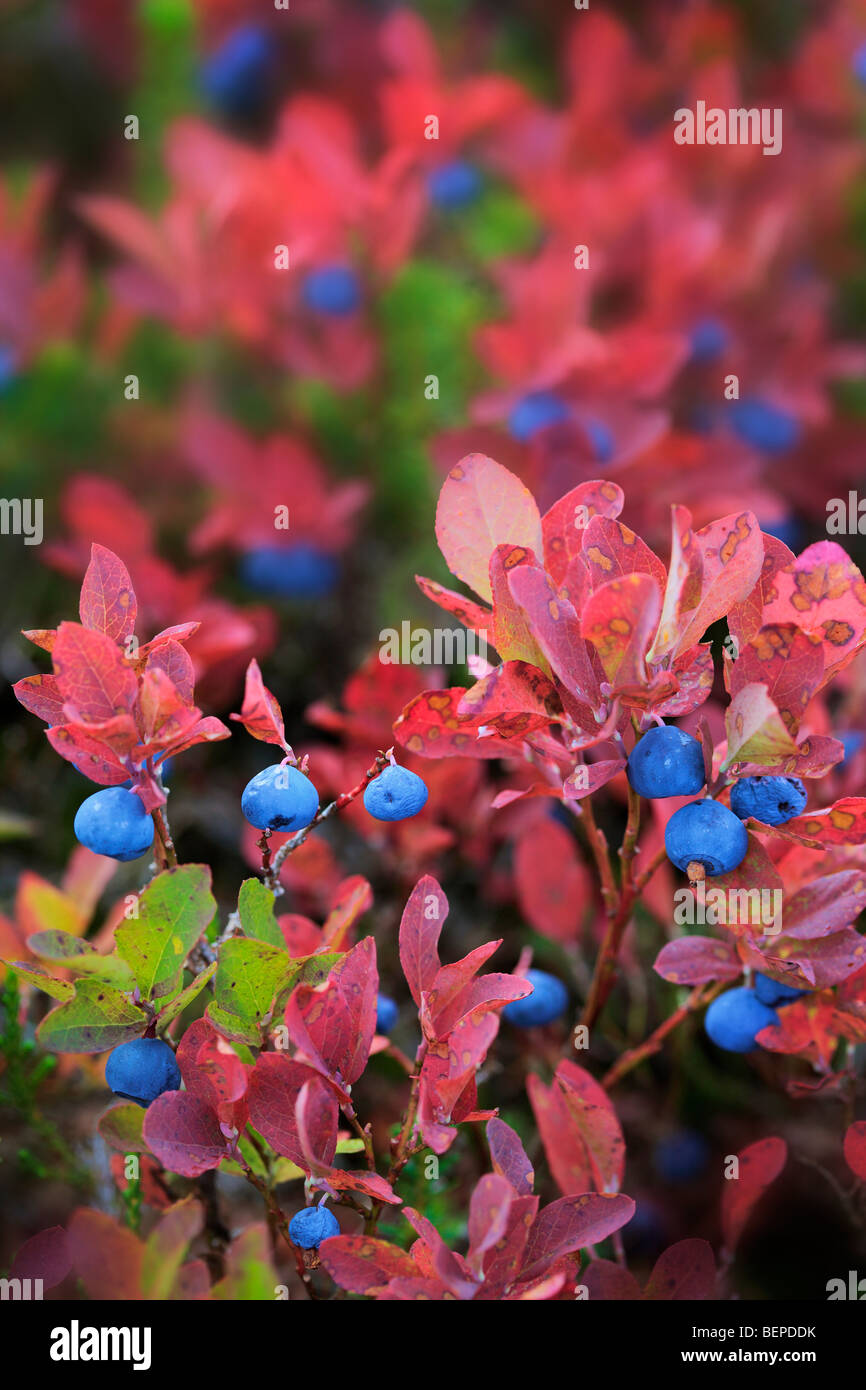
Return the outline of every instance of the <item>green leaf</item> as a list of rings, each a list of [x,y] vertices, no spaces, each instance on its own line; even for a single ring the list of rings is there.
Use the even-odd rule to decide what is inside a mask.
[[[216,973],[218,966],[218,962],[214,961],[192,980],[173,1000],[160,1010],[157,1016],[158,1029],[162,1031],[180,1014],[187,1008],[206,986]]]
[[[280,1281],[271,1263],[267,1228],[262,1224],[247,1227],[232,1243],[226,1255],[226,1276],[211,1288],[210,1294],[211,1300],[240,1301],[273,1301],[275,1288]]]
[[[141,1272],[141,1286],[145,1298],[154,1301],[165,1301],[169,1299],[176,1278],[190,1244],[202,1228],[205,1211],[192,1193],[165,1211],[145,1243]]]
[[[286,950],[285,942],[279,926],[274,916],[274,899],[272,894],[259,879],[252,878],[245,881],[241,886],[238,902],[238,912],[241,925],[246,936]]]
[[[128,964],[115,954],[101,956],[89,942],[60,930],[52,929],[32,934],[26,941],[31,950],[42,959],[54,961],[79,974],[92,975],[123,990],[131,990],[135,983],[135,978]]]
[[[278,990],[274,1002],[273,1013],[282,1012],[292,990],[299,984],[306,984],[314,987],[324,982],[333,967],[342,957],[343,952],[323,952],[304,957],[294,958],[289,961],[289,972],[285,981]]]
[[[22,979],[35,986],[53,998],[64,1001],[72,998],[74,994],[74,987],[71,983],[57,979],[33,967],[20,962],[3,960],[3,964],[9,967]]]
[[[97,1123],[97,1130],[108,1145],[122,1153],[146,1153],[150,1152],[142,1134],[142,1129],[145,1112],[144,1108],[132,1102],[112,1106],[100,1118]]]
[[[49,1013],[37,1029],[37,1036],[47,1050],[53,1052],[95,1053],[111,1049],[123,1042],[142,1035],[145,1031],[146,1021],[143,1011],[131,1003],[121,992],[98,980],[81,979],[76,982],[74,997]]]
[[[216,905],[210,891],[210,869],[204,865],[185,865],[179,868],[167,870],[155,877],[139,898],[139,917],[120,924],[115,933],[118,953],[131,966],[143,997],[150,999],[163,998],[177,989],[186,957],[212,919]]]
[[[254,1044],[261,1041],[263,1025],[269,1021],[275,994],[296,971],[297,964],[284,950],[250,938],[233,937],[221,947],[214,983],[215,998],[206,1011],[213,1024],[231,1040]]]

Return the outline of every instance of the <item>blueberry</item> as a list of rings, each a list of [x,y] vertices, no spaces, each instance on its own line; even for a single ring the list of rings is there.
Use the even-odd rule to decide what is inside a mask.
[[[361,288],[359,278],[351,268],[343,265],[333,265],[319,268],[308,273],[304,279],[301,292],[303,301],[308,308],[320,314],[338,317],[347,316],[357,311],[361,303]]]
[[[517,1027],[526,1028],[544,1026],[561,1016],[568,1007],[568,990],[561,980],[543,971],[530,969],[524,978],[533,986],[533,992],[523,998],[508,1003],[503,1010],[503,1016]]]
[[[804,994],[810,993],[810,991],[793,987],[776,981],[767,976],[757,973],[755,977],[754,990],[759,1000],[766,1005],[771,1007],[788,1003]]]
[[[760,521],[760,528],[763,532],[778,539],[796,554],[799,553],[803,539],[803,528],[799,520],[794,515],[771,521]]]
[[[508,418],[508,427],[512,436],[521,442],[526,442],[537,432],[554,424],[563,422],[570,417],[570,410],[566,403],[553,393],[545,390],[525,395],[512,409]]]
[[[793,448],[800,441],[801,429],[798,421],[787,412],[759,398],[744,398],[730,403],[729,410],[733,429],[745,442],[766,453],[775,454],[783,453]]]
[[[262,547],[246,552],[241,558],[240,575],[243,582],[259,593],[281,598],[304,599],[324,597],[332,591],[338,579],[338,565],[331,555],[306,542],[285,547]]]
[[[204,61],[201,71],[201,85],[208,99],[216,106],[228,114],[242,114],[254,109],[259,105],[273,56],[273,44],[270,36],[265,30],[253,25],[246,25],[233,30],[214,53]]]
[[[710,1003],[705,1018],[705,1029],[709,1037],[720,1047],[728,1051],[746,1053],[755,1047],[756,1034],[764,1028],[779,1023],[778,1016],[774,1010],[760,1000],[754,990],[746,987],[740,987],[725,992]]]
[[[850,764],[851,759],[858,753],[864,742],[864,734],[859,731],[847,731],[836,735],[838,741],[842,743],[845,753],[843,760],[836,766],[841,769]]]
[[[613,434],[605,424],[598,420],[591,419],[583,422],[583,428],[590,442],[596,459],[602,463],[609,463],[615,453],[615,442]]]
[[[852,69],[856,78],[861,84],[866,85],[866,41],[858,47],[853,57],[852,64]]]
[[[708,317],[696,321],[692,328],[690,335],[691,361],[696,363],[710,362],[719,357],[727,349],[730,340],[728,332],[724,324],[716,318]]]
[[[4,393],[13,383],[17,375],[18,363],[17,355],[12,348],[0,344],[0,394]]]
[[[107,1062],[105,1076],[108,1086],[116,1095],[134,1102],[145,1108],[163,1092],[180,1090],[182,1077],[173,1050],[165,1041],[154,1038],[138,1038],[120,1045],[113,1050]]]
[[[694,795],[704,786],[706,780],[702,745],[694,738],[674,725],[662,725],[649,729],[638,742],[629,757],[627,767],[627,777],[634,791],[647,798]]]
[[[100,790],[89,797],[80,805],[74,820],[74,832],[79,842],[93,852],[125,862],[139,858],[151,847],[154,834],[153,822],[136,793],[122,786],[115,786]]]
[[[709,1154],[709,1147],[703,1136],[695,1131],[684,1129],[668,1134],[656,1144],[653,1155],[653,1163],[656,1170],[665,1181],[673,1184],[686,1183],[699,1176],[706,1166]]]
[[[742,821],[751,816],[765,824],[773,826],[782,824],[801,814],[807,803],[807,791],[801,779],[791,777],[771,776],[752,776],[741,778],[732,786],[730,796],[731,809]]]
[[[341,1233],[337,1219],[326,1206],[313,1206],[299,1211],[293,1216],[289,1224],[289,1233],[292,1240],[296,1245],[304,1249],[317,1249],[322,1241]]]
[[[482,189],[482,180],[478,170],[471,164],[461,160],[455,160],[432,171],[428,176],[427,185],[430,198],[436,206],[443,210],[458,210],[467,206],[477,199]]]
[[[287,764],[276,764],[264,769],[249,781],[242,794],[242,812],[249,823],[260,830],[296,831],[305,827],[314,819],[319,807],[319,795],[312,783],[298,768]]]
[[[665,846],[668,857],[680,870],[686,870],[691,862],[703,864],[707,876],[713,877],[730,872],[741,863],[748,850],[748,834],[741,820],[725,806],[711,799],[692,802],[682,807],[669,819],[665,831]]]
[[[397,821],[409,818],[419,813],[428,799],[428,788],[420,776],[403,767],[389,764],[366,788],[363,799],[365,808],[372,817],[384,821]]]
[[[385,1035],[389,1034],[396,1023],[399,1011],[397,1003],[387,995],[380,993],[377,996],[377,1009],[376,1032]]]

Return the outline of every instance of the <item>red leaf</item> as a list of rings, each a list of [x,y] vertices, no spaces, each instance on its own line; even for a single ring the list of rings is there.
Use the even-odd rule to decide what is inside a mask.
[[[193,703],[195,676],[192,660],[184,647],[177,640],[167,639],[148,654],[144,673],[158,669],[164,672],[177,692],[180,699],[189,706]]]
[[[361,1235],[338,1235],[323,1242],[319,1252],[321,1262],[338,1286],[354,1293],[373,1296],[386,1287],[390,1279],[401,1277],[412,1279],[418,1275],[417,1266],[410,1255],[395,1245],[377,1238]]]
[[[229,718],[243,723],[248,733],[258,740],[278,745],[288,752],[289,746],[285,739],[284,721],[279,703],[264,685],[258,663],[254,658],[249,663],[246,674],[244,700],[240,714],[231,714]]]
[[[498,1174],[485,1174],[476,1185],[471,1195],[468,1220],[469,1252],[467,1259],[470,1268],[479,1279],[482,1274],[485,1255],[504,1238],[508,1228],[510,1211],[515,1192],[510,1183]]]
[[[116,715],[132,712],[137,693],[137,682],[133,671],[124,661],[119,649],[105,634],[96,632],[74,623],[64,622],[59,626],[53,652],[53,659],[58,688],[66,703],[74,709],[76,718],[95,723],[112,719]]]
[[[333,905],[323,926],[319,946],[313,949],[327,948],[333,951],[345,950],[349,944],[352,928],[363,915],[372,907],[373,895],[369,882],[358,874],[342,881],[338,888]]]
[[[564,780],[562,791],[569,800],[581,800],[605,785],[626,768],[626,759],[610,759],[581,765]]]
[[[494,1171],[508,1180],[519,1195],[531,1195],[534,1183],[534,1172],[516,1132],[502,1120],[494,1118],[487,1123],[486,1132]]]
[[[55,676],[50,674],[39,674],[20,680],[13,685],[13,689],[19,702],[29,711],[50,725],[65,723],[64,708],[64,698],[61,693]]]
[[[422,593],[445,611],[454,616],[472,631],[492,633],[492,612],[478,603],[443,586],[435,581],[416,575],[415,580]]]
[[[218,1166],[227,1153],[227,1141],[221,1131],[215,1110],[195,1094],[177,1091],[163,1093],[148,1107],[143,1124],[143,1134],[147,1145],[166,1168],[185,1177],[195,1177]]]
[[[518,751],[514,744],[509,744],[495,734],[479,737],[479,730],[484,721],[461,718],[459,713],[461,702],[467,692],[462,686],[449,689],[423,692],[410,701],[394,724],[393,732],[396,742],[418,756],[437,759],[457,756],[481,758],[495,758],[513,756]],[[506,730],[509,736],[520,737],[532,726],[531,717],[522,714],[510,717],[503,716],[499,721],[500,734]]]
[[[866,1181],[866,1122],[860,1121],[850,1125],[846,1131],[843,1143],[843,1151],[846,1162],[853,1173],[860,1179]]]
[[[566,1194],[585,1191],[592,1186],[591,1168],[585,1146],[565,1100],[562,1087],[555,1082],[548,1088],[536,1074],[527,1076],[527,1089],[550,1171],[560,1191]]]
[[[532,823],[516,843],[514,853],[514,879],[521,911],[535,929],[554,940],[571,943],[577,941],[585,912],[594,899],[591,875],[579,857],[574,839],[565,827],[550,816]]]
[[[90,1299],[112,1301],[136,1301],[142,1299],[141,1276],[144,1247],[130,1230],[122,1227],[110,1216],[92,1209],[80,1208],[74,1212],[68,1228],[68,1248],[74,1269],[82,1281]]]
[[[597,675],[581,630],[581,622],[573,605],[555,592],[543,570],[536,566],[518,566],[509,576],[509,585],[516,600],[526,612],[531,622],[534,635],[552,669],[574,700],[573,714],[582,728],[592,728],[597,722],[592,712],[602,705]]]
[[[539,555],[543,554],[541,521],[535,502],[525,485],[505,468],[482,454],[469,454],[451,470],[441,490],[436,514],[436,536],[443,555],[452,573],[489,603],[493,597],[489,577],[489,559],[498,544],[512,544],[526,547]]]
[[[718,619],[727,615],[733,605],[749,595],[761,576],[764,557],[763,537],[755,517],[750,511],[729,515],[702,528],[694,537],[701,556],[701,583],[698,601],[688,585],[681,592],[677,615],[682,626],[676,642],[676,651],[682,651],[700,641],[707,629]]]
[[[862,575],[845,551],[835,542],[825,540],[812,545],[774,578],[772,591],[763,616],[764,623],[794,623],[811,636],[820,639],[824,660],[824,683],[847,665],[861,645],[866,631],[866,589]]]
[[[202,1017],[188,1026],[175,1054],[188,1093],[196,1095],[217,1112],[218,1119],[242,1131],[247,1119],[246,1092],[251,1069],[244,1064],[229,1043],[224,1040],[207,1018]]]
[[[586,1287],[591,1301],[638,1301],[642,1299],[640,1286],[635,1278],[628,1270],[613,1262],[601,1259],[595,1259],[581,1276],[581,1281]]]
[[[304,1083],[298,1094],[295,1106],[295,1119],[300,1149],[304,1157],[303,1167],[315,1177],[321,1177],[329,1172],[336,1152],[339,1108],[335,1094],[325,1081],[315,1077]]]
[[[634,1214],[635,1202],[623,1194],[585,1194],[562,1197],[541,1210],[530,1230],[520,1277],[525,1280],[543,1273],[554,1261],[565,1255],[599,1243],[628,1222]]]
[[[696,935],[688,935],[667,943],[658,954],[653,968],[662,978],[679,985],[696,985],[718,980],[733,980],[742,974],[742,966],[732,945],[727,942]]]
[[[295,1111],[298,1096],[303,1086],[317,1075],[311,1068],[293,1060],[281,1053],[261,1053],[250,1075],[247,1096],[251,1123],[278,1153],[289,1158],[299,1167],[305,1167],[306,1163],[299,1141]]]
[[[787,1160],[787,1146],[781,1138],[771,1137],[752,1144],[739,1153],[739,1176],[726,1181],[722,1196],[721,1218],[724,1242],[729,1251],[734,1251],[755,1204],[780,1174]]]
[[[91,548],[91,555],[80,593],[79,614],[84,627],[104,634],[115,643],[122,642],[134,632],[137,610],[136,598],[129,573],[120,558],[104,546],[94,543]]]
[[[657,1260],[643,1294],[648,1300],[701,1300],[710,1298],[714,1290],[716,1273],[712,1248],[706,1240],[694,1238],[682,1240],[667,1248]]]
[[[527,614],[513,596],[509,584],[510,575],[521,566],[540,567],[533,551],[519,545],[498,545],[490,556],[489,573],[493,599],[493,645],[503,661],[518,660],[547,671],[547,664],[538,646]]]
[[[798,817],[773,830],[784,838],[800,839],[802,843],[821,848],[828,845],[858,845],[866,841],[866,797],[847,797],[839,800],[828,809]]]
[[[330,971],[326,984],[317,988],[302,985],[293,992],[286,1006],[285,1020],[290,1036],[304,1060],[342,1088],[356,1081],[365,1067],[375,1029],[378,985],[375,944],[372,937],[367,937],[339,960]]]
[[[67,1233],[63,1227],[53,1226],[34,1235],[19,1248],[9,1271],[9,1277],[13,1279],[40,1279],[45,1290],[56,1287],[65,1279],[71,1268],[71,1258]]]
[[[614,1192],[619,1190],[624,1170],[625,1148],[620,1124],[609,1096],[586,1070],[567,1060],[560,1063],[555,1074],[555,1080],[561,1087],[567,1108],[584,1144],[593,1178],[593,1184],[599,1191]]]
[[[413,889],[403,913],[399,930],[399,952],[401,965],[415,1004],[420,1008],[423,994],[432,987],[440,967],[438,941],[448,913],[448,901],[437,881],[428,875],[420,879]]]
[[[796,733],[810,699],[822,683],[823,659],[820,648],[798,628],[790,625],[764,625],[746,646],[741,648],[735,661],[726,664],[725,673],[730,692],[735,695],[746,686],[755,683],[763,684],[778,710],[789,733]]]
[[[562,716],[562,705],[555,686],[538,667],[521,660],[507,660],[469,689],[463,696],[458,707],[458,715],[497,728],[499,717],[526,714],[532,716],[526,727],[526,732],[543,727]]]
[[[557,501],[542,518],[545,567],[557,590],[566,590],[566,596],[576,603],[581,597],[571,583],[573,561],[581,565],[585,530],[594,516],[616,518],[624,506],[624,495],[617,483],[592,481],[580,484]]]
[[[103,786],[118,785],[129,779],[130,771],[107,746],[94,739],[82,735],[77,727],[72,725],[58,725],[45,731],[51,746],[65,759],[91,780]]]
[[[861,872],[850,870],[827,875],[814,881],[787,898],[784,908],[784,931],[787,938],[812,939],[826,936],[842,928],[854,925],[859,914],[866,905],[866,876]]]
[[[664,591],[667,575],[664,565],[639,536],[618,521],[598,515],[591,519],[583,535],[582,554],[593,590],[612,580],[634,573],[649,575],[654,580],[660,594]]]

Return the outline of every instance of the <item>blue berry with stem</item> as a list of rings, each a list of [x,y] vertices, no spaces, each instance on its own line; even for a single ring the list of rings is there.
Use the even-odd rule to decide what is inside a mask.
[[[756,1045],[756,1036],[762,1029],[780,1023],[775,1010],[761,1001],[753,988],[739,987],[725,992],[710,1003],[705,1018],[705,1031],[716,1045],[727,1051],[743,1053],[751,1051]]]
[[[154,824],[137,793],[122,786],[103,788],[89,797],[80,805],[74,819],[74,832],[80,843],[93,852],[125,862],[139,858],[151,848],[154,835]]]
[[[751,776],[741,778],[731,787],[730,798],[731,809],[742,820],[752,817],[768,825],[774,826],[783,824],[801,814],[807,804],[807,790],[800,778],[776,776]]]
[[[678,868],[688,872],[691,881],[699,881],[705,877],[714,877],[731,872],[742,862],[748,850],[748,835],[742,821],[724,805],[708,798],[689,803],[678,810],[668,821],[665,830],[665,846],[668,857]]]
[[[302,829],[309,825],[316,815],[319,807],[319,795],[312,782],[300,769],[287,763],[280,763],[264,769],[249,781],[242,795],[242,811],[247,821],[257,829],[290,832]]]
[[[510,1001],[503,1010],[503,1016],[516,1027],[527,1028],[545,1026],[561,1016],[568,1008],[568,990],[560,979],[546,972],[535,969],[529,969],[524,979],[534,987],[532,993],[520,999]]]
[[[382,821],[398,821],[410,818],[418,814],[427,802],[429,791],[422,778],[408,769],[393,763],[385,767],[379,775],[367,785],[363,798],[365,808],[371,816]]]
[[[672,796],[695,795],[704,785],[706,778],[702,745],[691,735],[673,725],[661,725],[649,729],[639,740],[628,758],[627,775],[630,785],[640,795],[651,799]]]
[[[113,1093],[146,1108],[162,1093],[180,1090],[182,1077],[173,1050],[165,1041],[155,1038],[140,1038],[118,1045],[109,1056],[105,1072],[106,1082]]]
[[[322,1241],[341,1233],[339,1223],[331,1211],[324,1204],[299,1210],[291,1219],[289,1226],[289,1235],[293,1242],[302,1249],[318,1249]]]

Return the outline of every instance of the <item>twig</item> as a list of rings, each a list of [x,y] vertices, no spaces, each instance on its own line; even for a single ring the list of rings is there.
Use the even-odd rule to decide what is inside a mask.
[[[603,1077],[601,1085],[609,1091],[620,1079],[647,1058],[659,1052],[665,1039],[688,1015],[712,1000],[725,986],[726,982],[718,982],[706,993],[704,985],[699,985],[692,990],[686,1001],[656,1028],[644,1042],[624,1053]]]
[[[629,786],[628,797],[628,819],[622,846],[619,852],[622,865],[622,874],[617,906],[612,916],[597,960],[589,993],[580,1023],[583,1027],[591,1028],[601,1012],[614,984],[620,947],[631,918],[632,907],[635,899],[635,884],[632,873],[640,822],[640,799]]]

